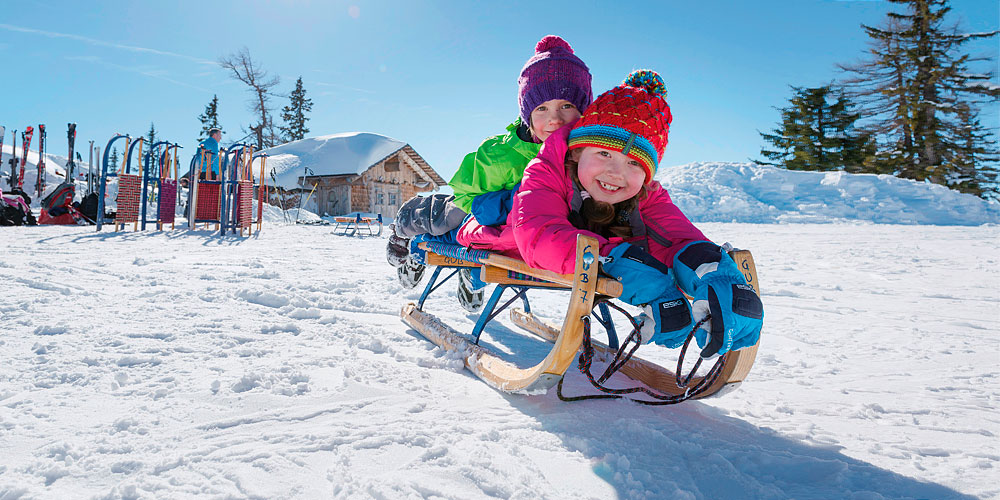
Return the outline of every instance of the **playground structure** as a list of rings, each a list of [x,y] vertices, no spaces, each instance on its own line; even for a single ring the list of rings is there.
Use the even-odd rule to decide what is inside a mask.
[[[256,221],[258,232],[262,226],[263,201],[268,194],[264,175],[267,153],[254,153],[254,146],[240,143],[224,148],[215,154],[201,147],[191,160],[189,170],[190,187],[188,205],[195,216],[189,218],[189,228],[196,229],[198,224],[213,225],[223,235],[239,232],[240,236],[253,234],[253,225]],[[254,185],[253,160],[260,158],[260,182]],[[258,197],[258,219],[253,221],[253,197],[256,189]]]
[[[381,214],[378,214],[376,218],[364,217],[359,213],[352,217],[348,216],[342,217],[335,217],[335,222],[334,233],[342,235],[360,235],[362,231],[366,231],[369,236],[381,236],[383,229],[383,222]]]

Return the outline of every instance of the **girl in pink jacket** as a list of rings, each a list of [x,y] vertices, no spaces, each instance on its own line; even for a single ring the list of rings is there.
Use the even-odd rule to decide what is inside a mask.
[[[457,238],[464,245],[519,255],[531,266],[568,274],[574,272],[576,235],[585,234],[599,239],[603,271],[622,281],[624,292],[620,299],[643,308],[642,339],[673,348],[682,344],[695,321],[711,315],[695,334],[704,358],[756,344],[762,323],[762,304],[728,254],[709,240],[678,209],[660,183],[651,181],[666,146],[671,119],[664,82],[656,72],[642,70],[633,72],[623,83],[598,97],[579,120],[553,133],[544,143],[538,156],[528,165],[505,227],[498,229],[466,224]],[[681,290],[694,299],[694,313]]]

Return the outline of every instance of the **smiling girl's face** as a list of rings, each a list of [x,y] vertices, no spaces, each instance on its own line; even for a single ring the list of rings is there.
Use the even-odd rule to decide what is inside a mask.
[[[641,163],[617,151],[594,147],[586,147],[579,149],[575,149],[571,152],[578,162],[577,174],[582,186],[595,200],[612,204],[627,200],[637,195],[645,182],[646,173]]]

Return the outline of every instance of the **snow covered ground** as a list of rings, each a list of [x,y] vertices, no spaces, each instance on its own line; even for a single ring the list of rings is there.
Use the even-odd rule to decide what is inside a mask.
[[[882,176],[789,171],[743,163],[698,163],[662,169],[658,176],[679,206],[712,238],[754,251],[766,313],[761,347],[753,372],[740,389],[723,397],[655,409],[623,401],[563,403],[554,395],[501,395],[464,371],[461,360],[431,345],[399,320],[400,307],[420,293],[402,288],[384,258],[385,238],[336,236],[332,226],[285,224],[298,214],[268,208],[264,230],[245,240],[198,231],[95,233],[93,227],[21,227],[0,229],[0,272],[5,284],[0,316],[0,500],[39,498],[691,498],[999,498],[1000,390],[1000,206],[934,186]],[[540,352],[548,348],[508,323],[489,328],[483,341],[501,350]],[[475,317],[457,308],[453,284],[446,284],[425,307],[460,330],[471,330]],[[557,322],[565,311],[565,294],[533,293],[532,310]],[[565,388],[571,395],[592,391],[582,376],[572,369]],[[670,364],[675,352],[644,345],[641,357]],[[61,182],[62,157],[48,155],[49,186]],[[37,155],[30,154],[24,182],[33,186]],[[305,211],[297,218],[314,224],[320,219]]]
[[[464,370],[461,361],[424,340],[398,320],[400,306],[419,297],[419,290],[402,290],[383,256],[385,238],[336,236],[331,227],[270,224],[252,238],[218,237],[205,231],[95,233],[92,227],[3,228],[0,268],[5,284],[0,312],[0,499],[57,498],[692,498],[999,498],[1000,354],[997,323],[1000,318],[1000,230],[994,225],[969,227],[856,223],[808,224],[701,223],[707,235],[754,251],[766,312],[760,355],[748,380],[738,391],[719,398],[654,409],[623,401],[563,403],[553,393],[537,396],[505,395],[491,389]],[[460,312],[449,283],[426,306],[458,328],[471,328],[474,317]],[[535,311],[557,319],[566,296],[549,293],[533,299]],[[583,376],[571,369],[566,392],[589,391]],[[655,359],[670,353],[645,345],[639,354]],[[514,333],[499,325],[490,332],[498,337]]]

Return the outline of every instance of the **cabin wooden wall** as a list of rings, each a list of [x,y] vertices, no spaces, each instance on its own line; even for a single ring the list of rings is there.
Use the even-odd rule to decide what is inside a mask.
[[[312,177],[307,180],[309,185],[317,184],[314,196],[321,215],[341,215],[353,212],[368,212],[381,215],[385,218],[394,218],[401,204],[421,192],[433,191],[434,185],[413,171],[413,161],[403,157],[407,153],[401,152],[371,167],[361,175],[351,175]],[[349,199],[349,206],[345,205]]]

